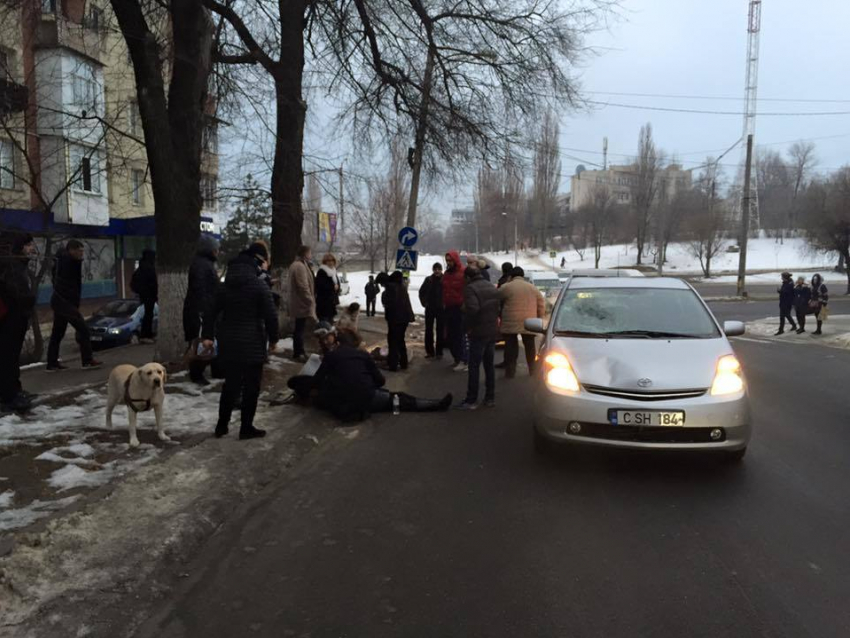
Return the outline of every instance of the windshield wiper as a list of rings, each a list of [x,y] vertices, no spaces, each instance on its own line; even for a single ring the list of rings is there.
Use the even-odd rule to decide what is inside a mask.
[[[616,337],[641,337],[653,339],[654,338],[685,338],[689,339],[698,338],[704,338],[704,336],[700,335],[662,331],[642,330],[625,330],[612,332],[600,333],[605,336]]]
[[[598,338],[605,335],[597,333],[585,332],[581,331],[569,330],[555,330],[554,333],[555,336],[568,337],[575,337]]]

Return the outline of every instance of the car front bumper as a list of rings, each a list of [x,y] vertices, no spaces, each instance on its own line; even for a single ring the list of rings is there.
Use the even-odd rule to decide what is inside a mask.
[[[637,449],[712,450],[738,451],[747,447],[752,431],[748,398],[745,393],[724,397],[713,397],[707,393],[701,397],[663,401],[640,401],[619,399],[593,394],[584,390],[572,395],[555,394],[540,381],[535,397],[535,429],[548,440],[572,444]],[[668,427],[641,427],[610,424],[608,414],[611,409],[643,411],[685,411],[685,425]],[[711,439],[711,431],[720,429],[722,435],[716,440]],[[571,433],[570,424],[578,424],[579,433]]]

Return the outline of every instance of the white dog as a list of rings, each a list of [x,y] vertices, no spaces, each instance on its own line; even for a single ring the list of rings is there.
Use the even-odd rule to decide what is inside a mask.
[[[112,413],[116,405],[123,404],[127,406],[129,426],[130,446],[136,447],[140,444],[136,434],[137,413],[153,409],[155,414],[157,433],[161,441],[172,440],[165,434],[162,413],[165,396],[164,388],[167,375],[164,367],[157,363],[148,363],[140,368],[130,365],[119,365],[112,370],[108,382],[108,401],[106,411],[106,427],[112,429]]]

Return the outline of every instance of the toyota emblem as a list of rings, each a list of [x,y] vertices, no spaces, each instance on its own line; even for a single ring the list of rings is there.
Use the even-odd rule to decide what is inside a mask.
[[[651,379],[647,378],[642,378],[638,380],[637,385],[642,388],[647,388],[651,387],[653,383]]]

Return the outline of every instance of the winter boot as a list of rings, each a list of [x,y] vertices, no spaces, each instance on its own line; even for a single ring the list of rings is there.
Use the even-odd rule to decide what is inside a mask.
[[[244,426],[240,429],[239,438],[241,440],[246,440],[256,438],[263,438],[266,434],[265,430],[258,429],[252,426],[244,427]]]
[[[817,321],[817,327],[813,334],[816,335],[822,335],[822,321]]]
[[[778,336],[783,334],[786,332],[782,329],[781,329],[774,333],[774,336]]]
[[[227,435],[229,432],[229,426],[225,423],[219,422],[216,426],[214,433],[216,438],[220,438]]]
[[[453,397],[450,393],[440,400],[422,399],[403,393],[398,393],[400,409],[404,412],[429,412],[446,411],[451,405]]]

